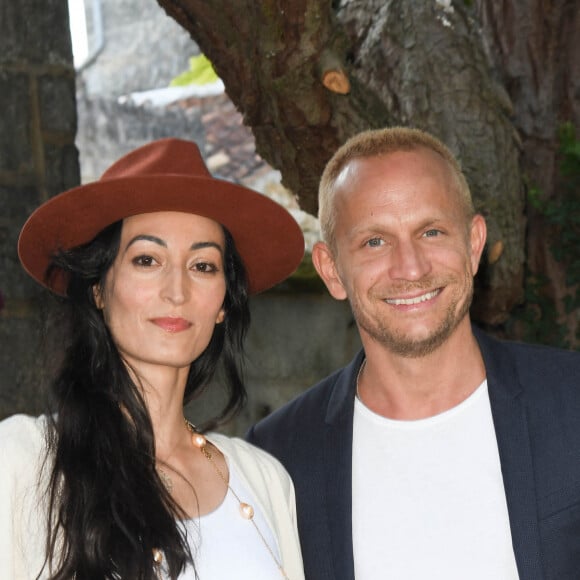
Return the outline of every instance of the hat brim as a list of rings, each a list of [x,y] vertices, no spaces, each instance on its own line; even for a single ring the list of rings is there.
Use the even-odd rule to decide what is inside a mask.
[[[226,227],[230,232],[247,271],[250,293],[254,294],[265,290],[284,280],[297,268],[304,254],[304,239],[299,225],[284,208],[266,196],[234,183],[212,178],[162,174],[103,180],[74,188],[49,199],[31,215],[21,230],[18,245],[18,253],[24,268],[34,279],[54,292],[62,295],[66,294],[66,279],[57,276],[49,287],[45,276],[52,257],[59,249],[68,249],[87,243],[108,225],[133,215],[164,211],[175,211],[195,214],[212,219]]]

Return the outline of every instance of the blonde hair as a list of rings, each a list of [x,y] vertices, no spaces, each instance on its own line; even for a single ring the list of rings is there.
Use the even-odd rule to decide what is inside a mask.
[[[402,127],[393,127],[377,130],[369,130],[358,134],[351,138],[337,150],[326,166],[321,178],[318,197],[319,207],[318,213],[323,240],[334,249],[334,229],[336,218],[336,210],[334,202],[335,184],[337,178],[347,164],[353,159],[373,157],[401,151],[411,151],[421,148],[427,148],[440,155],[447,163],[453,176],[463,209],[467,218],[473,217],[475,211],[470,190],[464,175],[458,162],[452,153],[443,143],[433,136],[421,130]]]

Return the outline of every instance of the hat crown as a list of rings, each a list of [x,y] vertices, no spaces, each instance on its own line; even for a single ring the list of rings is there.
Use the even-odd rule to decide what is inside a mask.
[[[152,142],[129,153],[108,168],[102,176],[101,180],[117,179],[121,178],[154,175],[166,175],[171,174],[192,177],[212,177],[206,166],[197,145],[192,142],[174,138],[167,138]]]

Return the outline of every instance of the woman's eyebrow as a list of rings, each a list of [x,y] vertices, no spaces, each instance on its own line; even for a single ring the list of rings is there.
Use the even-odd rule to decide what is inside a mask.
[[[140,234],[131,239],[127,244],[125,250],[129,248],[135,242],[143,240],[152,242],[157,244],[163,247],[167,247],[167,243],[162,239],[152,235]],[[223,249],[218,243],[210,241],[205,241],[201,242],[197,242],[193,243],[190,247],[191,250],[195,250],[209,247],[213,247],[217,249],[220,253],[223,253]]]
[[[206,241],[204,242],[197,242],[193,244],[190,248],[191,250],[195,250],[204,248],[209,247],[213,247],[217,249],[220,253],[223,253],[223,249],[218,243],[210,241]]]
[[[149,241],[157,244],[163,247],[168,247],[165,241],[155,236],[143,234],[140,234],[131,239],[127,244],[125,249],[127,249],[134,243],[141,240]]]

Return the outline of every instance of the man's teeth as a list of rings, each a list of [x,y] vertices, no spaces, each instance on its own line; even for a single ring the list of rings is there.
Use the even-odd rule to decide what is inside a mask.
[[[429,300],[436,296],[439,292],[438,289],[427,293],[413,298],[387,299],[386,302],[393,305],[411,305],[418,304],[425,301]]]

